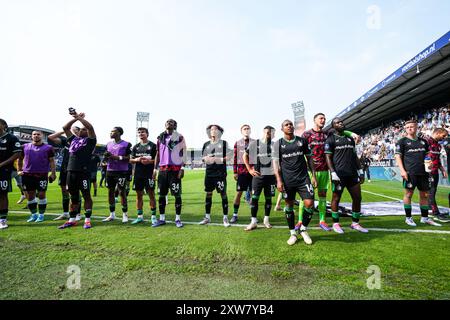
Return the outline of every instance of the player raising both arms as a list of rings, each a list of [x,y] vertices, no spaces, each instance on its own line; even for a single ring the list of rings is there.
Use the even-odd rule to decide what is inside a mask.
[[[90,160],[95,148],[97,140],[93,126],[85,118],[85,113],[77,113],[73,108],[68,109],[73,118],[63,128],[64,132],[68,139],[69,146],[69,160],[67,170],[67,187],[71,197],[70,210],[69,214],[70,218],[65,224],[59,227],[61,229],[76,226],[76,216],[80,206],[80,190],[84,200],[85,218],[84,229],[91,229],[91,219],[93,203],[90,192],[90,184],[89,180],[90,176],[89,167]],[[72,125],[78,121],[83,125],[78,136],[74,135],[71,131]]]

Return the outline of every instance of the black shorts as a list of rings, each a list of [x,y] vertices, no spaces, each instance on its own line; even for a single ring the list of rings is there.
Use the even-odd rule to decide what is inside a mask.
[[[150,178],[138,177],[134,177],[133,186],[133,190],[138,191],[142,191],[146,190],[146,191],[155,189],[155,182],[154,180]]]
[[[340,177],[340,181],[339,184],[332,182],[332,192],[337,193],[342,193],[346,187],[348,189],[353,187],[358,184],[360,184],[360,178],[357,176],[348,176],[346,177]]]
[[[245,191],[250,187],[252,186],[252,182],[253,176],[250,174],[239,174],[238,177],[236,185],[236,191],[238,192]]]
[[[126,171],[107,171],[106,178],[106,186],[110,189],[116,189],[116,186],[119,191],[124,190],[125,190],[126,186],[126,182],[128,181],[128,172]]]
[[[298,193],[302,199],[303,200],[314,200],[314,189],[310,181],[309,177],[307,177],[303,183],[298,184],[294,186],[285,185],[285,191],[283,195],[284,199],[292,201],[295,200],[296,194]]]
[[[86,172],[82,172],[70,171],[67,174],[67,188],[70,193],[71,194],[75,194],[79,195],[79,192],[85,193],[90,191],[90,173]]]
[[[275,197],[276,185],[276,179],[274,175],[267,175],[265,176],[259,176],[253,177],[252,186],[252,195],[259,196],[264,189],[264,194],[265,198]]]
[[[22,177],[23,190],[26,191],[39,191],[37,192],[45,191],[47,190],[48,182],[48,175],[42,176],[38,176],[28,175],[24,174]]]
[[[406,189],[413,190],[417,187],[418,190],[421,191],[426,192],[430,190],[430,179],[429,174],[423,175],[412,175],[408,174],[408,180],[403,180],[403,187]]]
[[[66,171],[60,171],[59,177],[58,180],[58,185],[61,186],[67,186],[67,176],[68,172]]]
[[[0,170],[0,193],[4,194],[12,191],[11,176],[11,170],[2,168]]]
[[[90,182],[92,183],[97,182],[97,171],[93,172],[91,172],[90,175]]]
[[[222,193],[226,192],[227,188],[227,181],[226,177],[213,177],[205,176],[204,185],[205,189],[203,190],[206,192],[212,192],[216,189],[217,193]]]
[[[168,194],[169,188],[173,196],[177,196],[181,195],[182,191],[182,188],[181,179],[178,178],[179,171],[160,171],[158,175],[158,194],[161,196],[165,196]]]

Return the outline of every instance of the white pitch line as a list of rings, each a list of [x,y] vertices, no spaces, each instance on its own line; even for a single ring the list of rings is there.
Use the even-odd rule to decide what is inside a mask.
[[[432,230],[410,229],[399,229],[377,228],[367,228],[367,230],[372,231],[384,232],[403,233],[420,233],[443,234],[449,234],[450,236],[450,231]],[[183,224],[190,225],[198,225],[198,222],[184,221],[183,220]],[[237,227],[244,228],[248,225],[242,224],[232,224],[231,227]],[[10,213],[29,214],[29,212],[23,211],[10,211]],[[288,229],[288,226],[273,226],[274,229]],[[210,223],[207,225],[216,226],[220,226],[224,227],[222,223]],[[106,217],[98,216],[91,216],[91,218],[96,219],[103,219]],[[47,213],[44,215],[51,216],[58,216],[61,214]],[[319,227],[310,227],[307,229],[316,230],[323,230]],[[174,224],[174,221],[166,220],[167,224]],[[262,225],[257,226],[261,229],[267,229]],[[150,220],[145,219],[144,221],[149,222]],[[116,220],[120,222],[120,218]]]
[[[393,200],[395,200],[401,202],[404,200],[400,199],[399,199],[388,196],[385,195],[372,192],[371,191],[361,190],[363,192],[378,196]]]

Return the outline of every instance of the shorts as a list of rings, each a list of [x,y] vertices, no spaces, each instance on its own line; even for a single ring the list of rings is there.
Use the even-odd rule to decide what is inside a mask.
[[[161,196],[165,196],[168,194],[169,188],[173,196],[177,196],[181,195],[182,191],[181,179],[178,178],[179,171],[160,171],[158,175],[158,194]]]
[[[138,177],[134,177],[133,186],[133,190],[138,191],[150,190],[154,190],[155,188],[155,182],[153,179],[149,178]]]
[[[37,176],[24,174],[22,177],[23,189],[25,191],[36,191],[40,192],[45,191],[47,190],[48,182],[48,177],[47,175],[43,176]]]
[[[67,188],[70,193],[71,194],[75,194],[79,195],[79,192],[85,193],[90,191],[90,173],[85,172],[69,171],[66,176],[67,176]]]
[[[332,183],[332,191],[335,193],[342,193],[344,189],[345,188],[349,189],[360,183],[360,178],[357,176],[351,177],[353,176],[349,176],[345,177],[340,177],[340,182],[338,183]]]
[[[67,178],[68,172],[66,171],[60,171],[59,177],[58,180],[58,185],[61,186],[67,186]]]
[[[430,190],[430,179],[429,174],[423,175],[412,175],[408,174],[408,180],[403,180],[403,187],[406,189],[413,190],[417,187],[418,191],[426,192]]]
[[[330,176],[329,171],[316,171],[317,189],[319,192],[322,191],[327,191],[329,187],[330,181]]]
[[[126,171],[107,171],[106,178],[106,186],[110,189],[116,189],[116,186],[119,191],[125,190],[126,186],[126,182],[128,181],[128,172]]]
[[[253,176],[252,175],[247,173],[248,174],[239,174],[238,177],[236,187],[236,191],[238,192],[245,191],[250,187],[252,186],[252,180]]]
[[[204,185],[205,189],[203,190],[206,192],[212,192],[216,189],[217,193],[222,193],[226,192],[227,188],[227,182],[226,177],[211,177],[205,176]]]
[[[11,178],[11,170],[7,169],[0,169],[0,193],[4,194],[12,191]]]
[[[252,195],[254,195],[259,197],[262,191],[264,190],[264,194],[265,198],[275,197],[276,187],[276,179],[274,175],[267,175],[265,176],[259,176],[253,177],[252,184]]]
[[[284,199],[291,201],[295,200],[296,194],[298,193],[302,199],[303,200],[314,200],[314,189],[310,181],[309,177],[306,178],[308,179],[305,179],[304,183],[298,184],[294,186],[289,186],[285,185],[285,190],[283,194]]]
[[[91,172],[90,175],[90,182],[92,183],[97,182],[97,171],[93,172]]]

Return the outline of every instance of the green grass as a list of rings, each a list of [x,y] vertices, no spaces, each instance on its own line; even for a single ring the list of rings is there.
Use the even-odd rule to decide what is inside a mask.
[[[342,219],[348,233],[341,235],[315,230],[309,231],[314,243],[311,247],[301,242],[290,248],[286,243],[289,234],[287,229],[258,229],[250,233],[244,232],[242,227],[234,227],[186,225],[180,230],[172,224],[152,229],[149,224],[133,226],[114,222],[106,225],[95,219],[91,230],[84,230],[80,227],[67,230],[56,229],[61,223],[48,220],[40,225],[25,223],[29,214],[9,214],[9,229],[0,232],[0,299],[450,299],[449,243],[450,234],[428,234],[377,232],[362,234],[349,230],[350,219]],[[204,213],[203,172],[187,172],[183,185],[183,221],[200,221]],[[402,195],[401,183],[374,181],[364,185],[362,189],[400,199]],[[402,217],[370,217],[362,219],[365,227],[408,229]],[[366,271],[370,265],[377,265],[381,270],[382,281],[380,290],[369,290],[365,284],[369,275]],[[70,275],[66,271],[72,264],[81,268],[81,289],[69,290],[65,283]],[[57,184],[51,184],[48,194],[48,212],[59,213],[61,197]],[[107,216],[106,189],[99,189],[99,195],[94,200],[94,216]],[[219,197],[214,195],[213,222],[221,222],[221,207]],[[273,225],[286,226],[285,218],[281,212],[273,212],[271,218]],[[249,207],[242,203],[239,223],[248,223],[250,215]],[[11,211],[24,211],[23,206],[14,204],[20,194],[10,193]],[[438,195],[439,204],[445,206],[449,189],[441,188]],[[381,197],[363,193],[363,201],[390,201]],[[228,188],[231,208],[235,185],[230,174]],[[440,228],[420,225],[417,229],[450,230],[450,223]],[[173,200],[171,197],[166,217],[173,221]],[[129,197],[129,207],[134,208],[134,192]],[[135,217],[135,209],[130,209],[130,217]],[[317,225],[317,216],[310,224]],[[342,201],[350,201],[346,194]],[[144,212],[149,218],[149,209]]]

